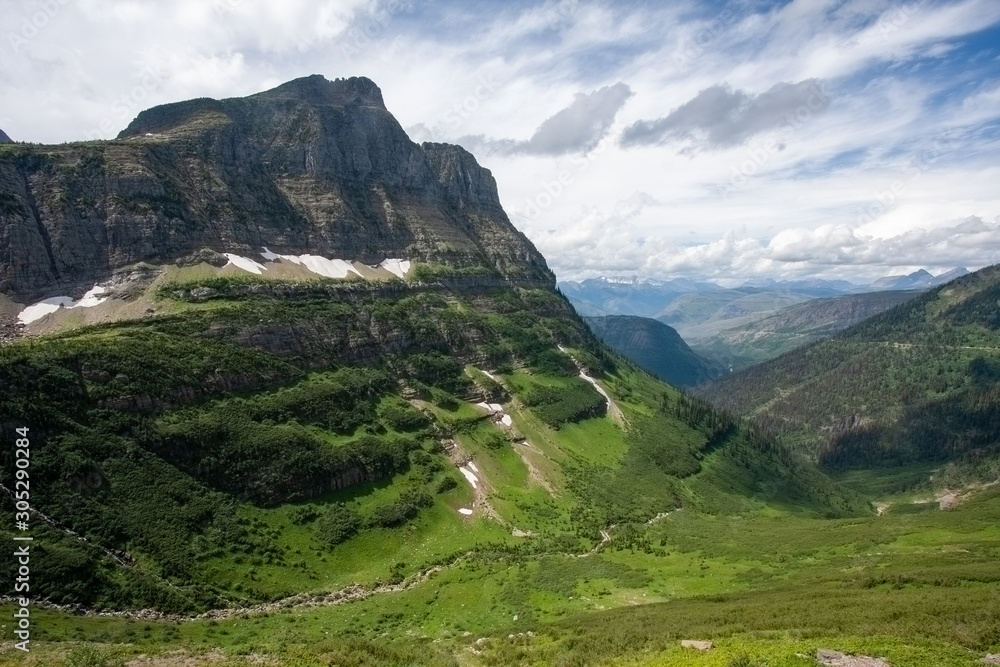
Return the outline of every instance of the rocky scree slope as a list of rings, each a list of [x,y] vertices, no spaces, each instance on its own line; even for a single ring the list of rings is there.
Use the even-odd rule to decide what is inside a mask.
[[[446,266],[449,272],[488,276],[496,281],[552,287],[555,279],[532,244],[511,225],[500,204],[495,179],[463,148],[442,144],[414,144],[385,107],[379,88],[365,77],[329,81],[315,74],[242,99],[196,99],[145,110],[113,141],[48,146],[11,144],[0,147],[0,292],[21,304],[67,293],[75,298],[116,270],[139,262],[168,263],[206,248],[258,258],[263,246],[276,253],[309,254],[375,264],[389,257]]]

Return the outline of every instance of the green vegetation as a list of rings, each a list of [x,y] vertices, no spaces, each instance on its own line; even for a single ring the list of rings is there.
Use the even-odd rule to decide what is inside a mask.
[[[156,609],[175,616],[144,621],[35,609],[37,664],[121,665],[140,654],[165,656],[177,650],[197,663],[218,646],[220,664],[330,665],[686,664],[679,638],[710,638],[718,645],[704,665],[789,664],[818,646],[879,653],[916,666],[963,664],[957,657],[997,646],[994,556],[1000,537],[994,522],[1000,498],[987,490],[952,512],[941,513],[918,497],[925,466],[891,477],[846,472],[837,484],[768,433],[662,383],[600,346],[558,296],[541,290],[504,289],[472,295],[388,283],[383,294],[360,283],[334,289],[325,284],[265,284],[244,280],[214,282],[217,294],[202,302],[188,300],[197,283],[159,292],[179,309],[164,317],[103,325],[2,348],[3,409],[32,428],[32,504],[56,520],[55,526],[33,519],[33,598],[106,610]],[[474,403],[501,401],[514,424],[503,428]],[[614,408],[578,374],[576,362],[590,371],[613,398]],[[987,357],[972,367],[981,387],[989,388],[994,368]],[[216,620],[191,617],[202,610],[242,607]],[[889,510],[876,517],[869,501],[894,493]],[[471,461],[478,474],[475,490],[456,467]],[[14,462],[9,450],[0,459],[8,478]],[[13,513],[13,501],[3,494],[0,511]]]
[[[753,417],[766,431],[783,436],[782,441],[815,457],[830,470],[961,461],[971,465],[1000,454],[1000,387],[995,369],[1000,362],[1000,340],[990,314],[996,311],[996,287],[1000,280],[1000,267],[991,267],[959,279],[876,316],[827,341],[812,345],[730,376],[705,389],[704,395],[728,410]]]
[[[615,351],[664,381],[677,386],[692,387],[709,381],[722,374],[723,366],[701,357],[693,351],[674,329],[660,321],[649,318],[617,315],[613,316],[585,318],[595,335]]]
[[[556,386],[539,385],[525,393],[522,398],[523,403],[531,408],[549,426],[557,429],[566,423],[577,422],[588,417],[599,416],[605,412],[605,400],[590,384],[579,378],[569,378]]]

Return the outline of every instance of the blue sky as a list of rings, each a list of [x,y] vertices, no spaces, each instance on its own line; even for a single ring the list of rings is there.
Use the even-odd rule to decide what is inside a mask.
[[[536,243],[563,280],[599,275],[678,276],[734,281],[755,277],[827,277],[862,281],[925,267],[936,273],[961,265],[977,268],[1000,260],[1000,3],[995,0],[916,0],[636,2],[569,0],[525,2],[262,0],[5,0],[0,19],[0,127],[16,140],[53,142],[112,137],[144,107],[198,96],[225,97],[250,94],[302,75],[369,76],[381,86],[387,105],[414,139],[464,144],[495,174],[503,202],[514,223]]]

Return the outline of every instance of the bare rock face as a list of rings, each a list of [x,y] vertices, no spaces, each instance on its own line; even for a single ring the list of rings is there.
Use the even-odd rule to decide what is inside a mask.
[[[379,87],[365,77],[329,81],[316,74],[243,99],[197,99],[144,110],[114,141],[47,146],[11,146],[0,152],[0,291],[20,302],[77,292],[107,278],[117,269],[142,261],[154,263],[183,262],[199,253],[237,253],[256,258],[264,246],[279,254],[310,254],[375,264],[389,257],[444,264],[506,283],[554,287],[554,278],[534,246],[512,226],[500,204],[495,179],[467,151],[454,145],[413,143],[385,107]]]
[[[846,655],[838,651],[827,649],[818,649],[816,653],[816,660],[820,665],[824,665],[830,667],[892,667],[889,663],[883,659],[866,656],[856,656]]]

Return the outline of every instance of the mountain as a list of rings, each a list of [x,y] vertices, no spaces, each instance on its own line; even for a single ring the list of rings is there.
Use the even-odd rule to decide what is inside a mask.
[[[872,283],[870,287],[873,290],[902,290],[925,289],[944,284],[969,273],[963,266],[939,275],[935,277],[923,268],[908,275],[899,275],[883,277]]]
[[[246,98],[220,100],[200,99],[165,105],[142,112],[113,142],[39,146],[8,145],[0,153],[0,247],[0,291],[19,301],[78,295],[138,261],[157,263],[195,255],[201,248],[259,258],[265,247],[272,253],[323,256],[375,265],[388,258],[412,261],[497,281],[551,286],[555,280],[533,245],[511,225],[500,204],[495,180],[466,150],[448,144],[414,144],[385,107],[378,87],[365,77],[329,81],[315,74]]]
[[[1,129],[0,130],[0,144],[11,143],[13,143],[9,136]]]
[[[883,291],[815,299],[786,307],[767,317],[739,326],[724,329],[713,335],[698,340],[696,344],[698,354],[737,370],[773,358],[798,347],[825,339],[868,318],[916,297],[918,293],[914,291]]]
[[[865,286],[857,284],[844,280],[828,280],[815,278],[795,280],[783,280],[779,281],[771,278],[758,278],[745,281],[742,286],[775,289],[826,290],[845,293],[863,290]]]
[[[676,386],[693,386],[709,381],[721,374],[721,368],[697,355],[684,341],[674,329],[656,320],[632,316],[608,316],[604,317],[585,317],[585,321],[596,336],[612,349],[661,379]]]
[[[534,568],[578,561],[628,585],[651,580],[628,567],[591,556],[612,542],[653,550],[639,531],[683,506],[692,512],[785,513],[814,517],[865,516],[870,504],[751,428],[628,365],[596,339],[558,291],[544,259],[504,215],[491,174],[457,146],[411,143],[384,106],[379,89],[368,80],[307,77],[243,99],[190,101],[144,110],[115,141],[0,147],[1,309],[10,333],[0,352],[0,427],[7,442],[30,448],[31,593],[34,601],[86,610],[119,610],[145,619],[217,610],[219,618],[315,601],[351,600],[464,575],[472,562],[507,573],[510,559]],[[506,627],[512,616],[543,613],[531,599],[502,586],[489,593],[504,614],[483,613],[480,627]],[[10,446],[0,450],[0,475],[11,485],[25,455]],[[14,517],[16,490],[5,485],[0,507]],[[19,567],[10,548],[0,560],[8,575]],[[380,663],[325,654],[324,663]],[[0,532],[13,539],[10,522]]]
[[[969,274],[969,271],[964,267],[959,267],[934,277],[932,281],[932,286],[942,285],[958,278]]]
[[[810,345],[721,379],[703,389],[703,395],[718,406],[753,418],[788,441],[796,443],[829,467],[842,468],[976,459],[997,454],[1000,428],[1000,264],[966,275],[866,320],[822,342]]]
[[[607,314],[618,314],[651,317],[661,310],[666,305],[683,294],[712,292],[724,289],[711,283],[700,283],[684,279],[665,281],[617,277],[603,277],[579,282],[571,281],[559,283],[559,289],[573,304],[580,304],[580,312]]]

